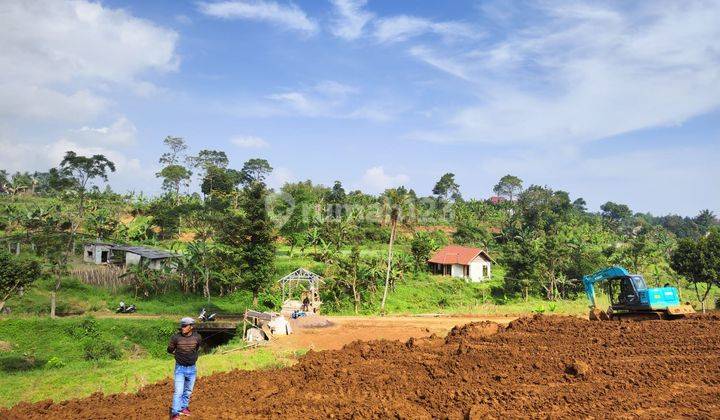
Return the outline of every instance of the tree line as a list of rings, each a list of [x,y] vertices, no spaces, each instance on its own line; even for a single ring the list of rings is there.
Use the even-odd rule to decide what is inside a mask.
[[[695,217],[661,216],[634,212],[626,205],[608,201],[596,212],[588,211],[585,200],[543,185],[524,186],[523,180],[510,174],[501,178],[492,190],[495,196],[482,200],[464,198],[453,173],[442,174],[429,196],[420,196],[413,190],[398,186],[375,196],[358,190],[347,192],[339,180],[329,187],[306,181],[286,183],[275,192],[264,183],[273,168],[265,159],[250,158],[238,169],[232,168],[224,151],[204,149],[191,156],[184,138],[169,136],[163,140],[166,150],[159,158],[163,194],[153,198],[138,194],[117,194],[108,187],[100,189],[95,182],[106,181],[116,166],[103,155],[81,156],[69,150],[58,167],[43,173],[0,173],[1,192],[6,196],[0,216],[0,230],[32,238],[35,250],[49,260],[58,288],[79,235],[133,243],[166,244],[183,236],[181,255],[174,270],[154,271],[138,266],[132,270],[136,290],[143,295],[163,293],[173,286],[186,293],[201,293],[207,297],[245,290],[252,292],[254,302],[273,285],[277,244],[287,244],[291,258],[297,252],[318,262],[329,281],[324,298],[338,306],[348,303],[357,310],[373,301],[382,290],[380,308],[384,308],[388,292],[407,276],[427,275],[427,259],[437,249],[448,242],[488,249],[507,270],[500,292],[505,297],[539,295],[549,300],[575,297],[581,290],[580,277],[608,264],[621,264],[657,283],[666,278],[678,283],[683,279],[700,286],[698,298],[712,287],[708,268],[701,277],[674,260],[701,258],[687,251],[688,244],[711,243],[719,222],[713,213],[705,209]],[[30,195],[46,199],[37,203],[13,199]],[[362,250],[374,247],[385,251],[369,253]],[[190,192],[195,177],[199,190]]]

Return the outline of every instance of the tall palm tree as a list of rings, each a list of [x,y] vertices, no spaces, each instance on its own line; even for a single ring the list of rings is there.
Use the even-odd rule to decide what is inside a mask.
[[[396,234],[398,221],[402,212],[409,204],[409,196],[406,189],[401,186],[401,187],[390,189],[385,192],[386,207],[389,211],[391,226],[391,232],[389,242],[386,275],[382,302],[380,312],[384,313],[390,279],[392,268],[393,246]]]

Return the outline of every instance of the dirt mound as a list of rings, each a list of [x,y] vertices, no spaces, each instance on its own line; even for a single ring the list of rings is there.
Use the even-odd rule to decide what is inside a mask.
[[[308,353],[294,367],[250,372],[236,371],[199,378],[191,406],[195,418],[518,418],[676,417],[716,418],[720,410],[720,320],[715,317],[696,317],[674,321],[616,322],[593,322],[571,317],[535,316],[514,321],[504,328],[485,323],[476,323],[454,328],[446,338],[434,337],[396,341],[353,342],[338,350]],[[57,403],[20,404],[7,411],[0,410],[0,418],[161,418],[166,414],[172,391],[171,382],[167,381],[145,387],[138,394],[104,396],[97,394],[83,399]]]

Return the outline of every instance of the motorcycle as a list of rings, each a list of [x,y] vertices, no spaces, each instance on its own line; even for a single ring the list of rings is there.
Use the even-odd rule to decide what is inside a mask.
[[[209,314],[208,316],[205,308],[202,308],[202,309],[198,317],[198,318],[201,322],[205,322],[214,321],[217,314],[215,313]]]
[[[124,302],[120,302],[119,306],[116,310],[116,313],[132,313],[136,312],[136,308],[135,304],[131,304],[130,306],[126,306]]]

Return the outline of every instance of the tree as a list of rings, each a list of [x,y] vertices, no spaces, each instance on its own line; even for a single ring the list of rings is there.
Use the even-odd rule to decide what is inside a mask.
[[[182,159],[184,161],[184,154],[188,147],[183,138],[179,137],[168,136],[162,141],[168,148],[170,150],[162,154],[158,162],[167,166],[174,165],[178,165]]]
[[[231,195],[235,191],[237,186],[242,182],[243,175],[239,172],[233,169],[227,169],[222,167],[210,166],[206,170],[205,175],[201,184],[201,190],[205,195],[215,199],[226,198]]]
[[[188,162],[196,168],[202,171],[201,177],[204,177],[208,168],[212,166],[222,168],[226,168],[230,162],[224,151],[206,150],[201,150],[197,156],[188,157]]]
[[[573,207],[579,212],[585,212],[587,209],[587,204],[585,200],[584,199],[580,197],[573,201]]]
[[[6,192],[5,187],[6,189],[6,186],[9,182],[9,175],[7,171],[3,169],[4,170],[0,170],[0,192]]]
[[[21,290],[30,285],[39,278],[42,272],[40,264],[36,259],[33,259],[13,256],[4,249],[0,249],[0,312],[4,307],[6,302]]]
[[[439,179],[432,191],[433,194],[437,196],[441,200],[446,200],[450,198],[455,201],[461,199],[461,195],[459,189],[459,185],[455,181],[455,175],[452,173],[446,173]]]
[[[240,172],[242,183],[248,185],[254,182],[264,182],[265,178],[274,170],[266,159],[253,158],[245,162]]]
[[[522,191],[522,180],[515,176],[509,174],[502,177],[499,181],[494,187],[493,190],[495,194],[508,200],[513,201],[516,196]]]
[[[345,205],[347,197],[345,190],[342,186],[341,182],[336,180],[333,186],[330,191],[329,190],[326,197],[326,201],[328,204],[328,214],[332,217],[342,217],[346,215]]]
[[[185,151],[188,147],[183,138],[179,137],[167,136],[162,142],[170,149],[159,157],[159,163],[165,165],[161,171],[156,173],[156,177],[164,178],[162,187],[164,191],[175,193],[176,200],[182,185],[189,185],[192,174],[190,170],[180,163],[186,160]]]
[[[705,312],[705,302],[713,285],[720,287],[720,230],[714,229],[705,237],[701,238],[697,241],[687,238],[680,240],[676,249],[671,255],[670,262],[671,267],[679,274],[685,276],[687,280],[693,284],[698,299],[701,303],[703,312]],[[698,284],[702,284],[706,287],[702,294]]]
[[[603,217],[617,223],[621,223],[628,219],[632,216],[632,212],[628,206],[624,204],[619,204],[609,201],[599,207],[601,208]]]
[[[97,177],[107,182],[107,178],[108,171],[115,172],[115,166],[113,162],[108,159],[103,155],[94,155],[89,157],[78,155],[73,151],[67,151],[60,165],[61,170],[72,176],[75,180],[75,186],[78,192],[78,219],[74,224],[72,229],[73,237],[76,232],[84,216],[84,209],[85,199],[88,183]]]
[[[410,248],[413,258],[416,270],[419,271],[427,267],[428,261],[432,252],[436,250],[438,246],[429,233],[425,232],[416,232],[413,237],[410,244]]]
[[[275,235],[273,229],[273,224],[268,215],[265,200],[268,193],[265,186],[262,182],[253,182],[245,188],[241,205],[245,218],[245,223],[241,231],[244,241],[240,244],[244,269],[243,275],[244,283],[253,293],[253,305],[257,306],[259,292],[272,284],[272,277],[274,273],[275,243]]]
[[[395,238],[397,226],[400,217],[403,210],[407,205],[409,200],[409,196],[406,189],[401,186],[401,187],[390,189],[385,192],[386,202],[389,208],[389,212],[391,224],[391,230],[388,249],[387,268],[382,301],[380,311],[384,313],[391,273],[393,253],[393,246]]]
[[[105,238],[111,238],[117,230],[120,223],[116,216],[116,213],[107,208],[100,208],[90,213],[87,222],[87,230],[95,234],[96,238],[100,239]]]
[[[718,221],[713,212],[708,209],[703,209],[693,220],[698,227],[701,234],[707,233],[713,226],[717,226],[719,222]]]

